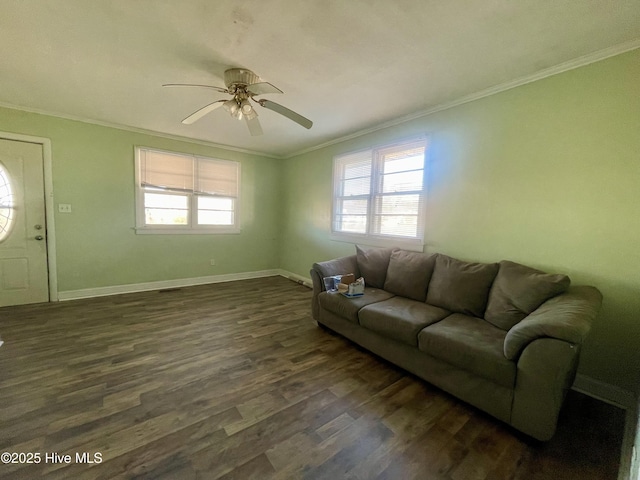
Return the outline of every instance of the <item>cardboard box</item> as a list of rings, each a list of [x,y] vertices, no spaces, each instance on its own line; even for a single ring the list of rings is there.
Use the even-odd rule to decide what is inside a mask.
[[[355,282],[355,276],[353,273],[349,273],[349,274],[342,275],[341,280],[340,278],[340,283],[347,285],[349,285],[354,282]]]

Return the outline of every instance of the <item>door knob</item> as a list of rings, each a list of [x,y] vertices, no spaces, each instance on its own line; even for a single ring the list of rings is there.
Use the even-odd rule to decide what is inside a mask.
[[[40,230],[42,229],[42,225],[38,224],[34,225],[34,227],[36,230]]]
[[[45,238],[41,235],[37,235],[35,238],[36,240],[41,241]]]

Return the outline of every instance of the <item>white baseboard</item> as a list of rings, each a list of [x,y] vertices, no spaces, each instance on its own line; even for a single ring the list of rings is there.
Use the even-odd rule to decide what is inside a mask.
[[[58,301],[64,301],[129,293],[199,285],[249,279],[281,275],[280,270],[275,269],[268,270],[199,277],[168,280],[124,285],[120,285],[58,292]]]
[[[582,374],[577,374],[573,385],[572,389],[578,391],[587,395],[627,410],[635,409],[637,405],[637,397],[631,392],[610,384]]]
[[[302,284],[310,288],[313,288],[312,280],[310,278],[301,276],[291,272],[281,269],[277,271],[279,275],[294,281]]]

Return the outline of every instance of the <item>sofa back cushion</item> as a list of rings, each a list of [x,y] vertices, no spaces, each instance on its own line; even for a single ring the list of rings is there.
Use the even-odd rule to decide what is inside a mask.
[[[384,290],[411,299],[424,302],[427,295],[427,290],[435,265],[435,255],[428,256],[421,253],[397,249],[392,251],[388,267],[384,284]]]
[[[566,275],[548,274],[532,268],[509,261],[500,261],[498,273],[491,289],[485,314],[485,319],[497,327],[507,331],[535,310],[547,300],[564,292],[569,288],[570,280]]]
[[[366,286],[383,289],[389,264],[392,248],[372,249],[365,250],[356,245],[356,255],[358,267],[361,275],[364,278]]]
[[[436,257],[434,272],[429,283],[426,302],[430,304],[456,312],[483,318],[491,286],[498,272],[499,265],[495,263],[489,264],[464,262],[438,253]]]

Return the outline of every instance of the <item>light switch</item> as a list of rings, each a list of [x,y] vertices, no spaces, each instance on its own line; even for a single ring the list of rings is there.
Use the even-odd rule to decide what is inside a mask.
[[[70,204],[58,204],[58,208],[60,213],[71,213],[72,211],[72,205]]]

